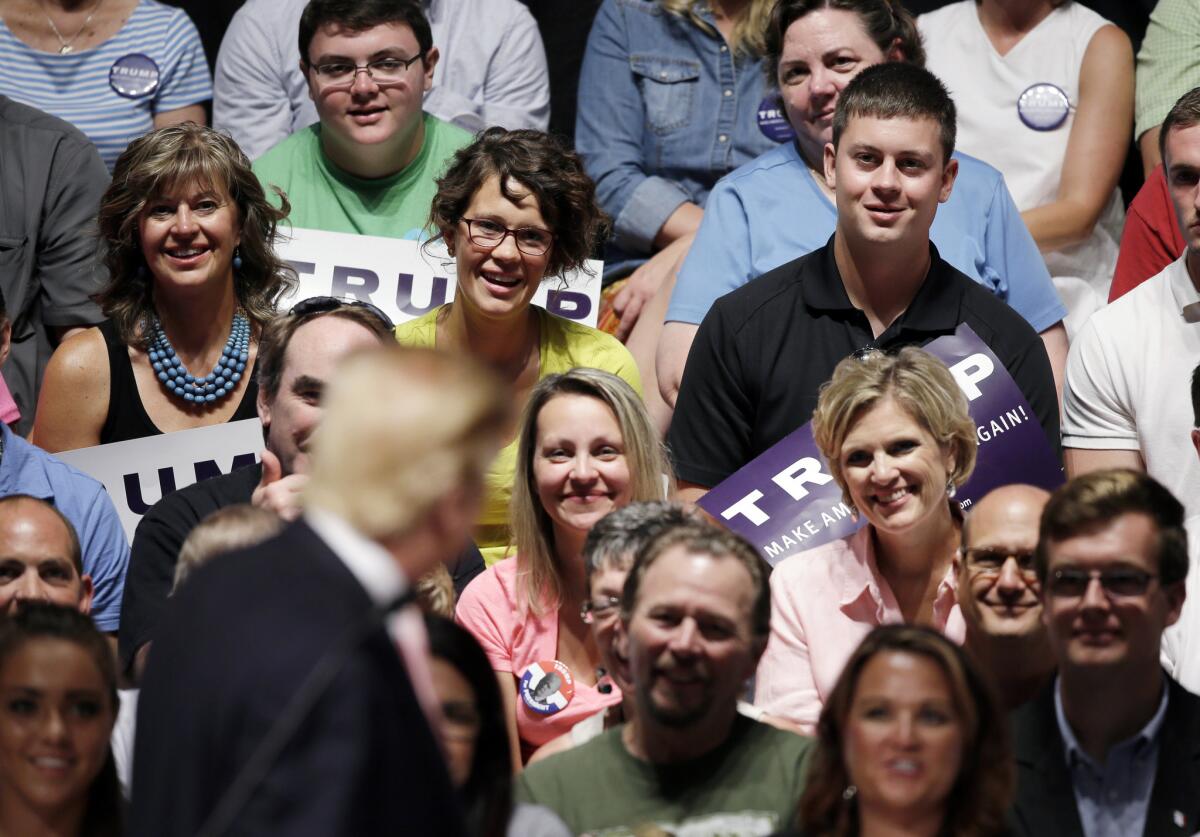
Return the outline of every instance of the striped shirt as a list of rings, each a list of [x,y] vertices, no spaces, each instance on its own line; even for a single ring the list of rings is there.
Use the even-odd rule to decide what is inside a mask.
[[[14,36],[7,26],[0,22],[0,93],[72,123],[93,141],[110,171],[127,144],[153,127],[153,115],[204,102],[212,97],[212,79],[195,26],[184,11],[150,0],[140,0],[130,17],[114,36],[94,49],[62,55],[35,50]],[[116,87],[123,87],[127,95],[118,94]]]

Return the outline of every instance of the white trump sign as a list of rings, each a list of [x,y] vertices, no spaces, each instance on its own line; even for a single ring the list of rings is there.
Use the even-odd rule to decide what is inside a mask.
[[[254,464],[263,446],[262,426],[257,418],[147,437],[59,453],[58,458],[103,483],[116,508],[130,542],[143,514],[162,497],[180,488]]]
[[[289,237],[281,240],[275,249],[278,255],[293,266],[300,279],[295,295],[280,302],[280,309],[285,310],[295,302],[313,296],[330,296],[369,302],[382,310],[397,323],[416,318],[453,299],[456,287],[454,261],[440,241],[423,248],[417,241],[295,228]],[[573,271],[560,278],[549,278],[543,281],[532,301],[556,315],[595,327],[597,322],[603,262],[590,260],[584,270]]]

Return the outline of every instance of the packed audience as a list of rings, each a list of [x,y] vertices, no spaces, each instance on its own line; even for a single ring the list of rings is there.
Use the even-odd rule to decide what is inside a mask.
[[[731,0],[597,0],[556,16],[535,0],[250,0],[222,10],[148,0],[0,0],[0,818],[0,835],[337,835],[793,837],[1151,837],[1200,834],[1200,440],[1200,11],[1184,0],[1131,1],[1115,17],[1101,0]],[[387,269],[318,277],[316,247],[326,261],[387,252]],[[573,137],[545,132],[573,117]],[[432,270],[431,297],[413,289]]]

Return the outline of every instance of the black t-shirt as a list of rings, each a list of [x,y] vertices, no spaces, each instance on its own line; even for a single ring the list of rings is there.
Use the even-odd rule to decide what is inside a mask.
[[[136,651],[152,639],[155,628],[161,620],[173,582],[178,555],[184,541],[196,525],[213,512],[231,505],[250,502],[254,490],[261,478],[261,463],[185,487],[166,496],[147,511],[135,531],[125,583],[118,640],[122,671],[129,671]],[[474,544],[470,545],[449,568],[457,594],[485,568],[482,556]]]
[[[716,301],[700,325],[687,361],[668,438],[679,479],[707,487],[714,486],[812,418],[820,386],[830,378],[838,361],[869,345],[886,350],[909,345],[923,345],[967,323],[1002,362],[1030,404],[1054,450],[1060,453],[1058,400],[1050,363],[1041,339],[1018,313],[941,258],[931,243],[931,269],[906,311],[879,338],[874,338],[866,315],[850,302],[834,259],[832,237],[827,245],[767,273]]]

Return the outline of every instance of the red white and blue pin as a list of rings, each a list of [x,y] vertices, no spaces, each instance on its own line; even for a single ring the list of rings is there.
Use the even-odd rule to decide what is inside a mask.
[[[520,680],[520,694],[527,708],[534,713],[542,715],[552,715],[564,709],[574,697],[575,685],[570,670],[566,664],[556,660],[545,660],[532,663],[524,671]]]

